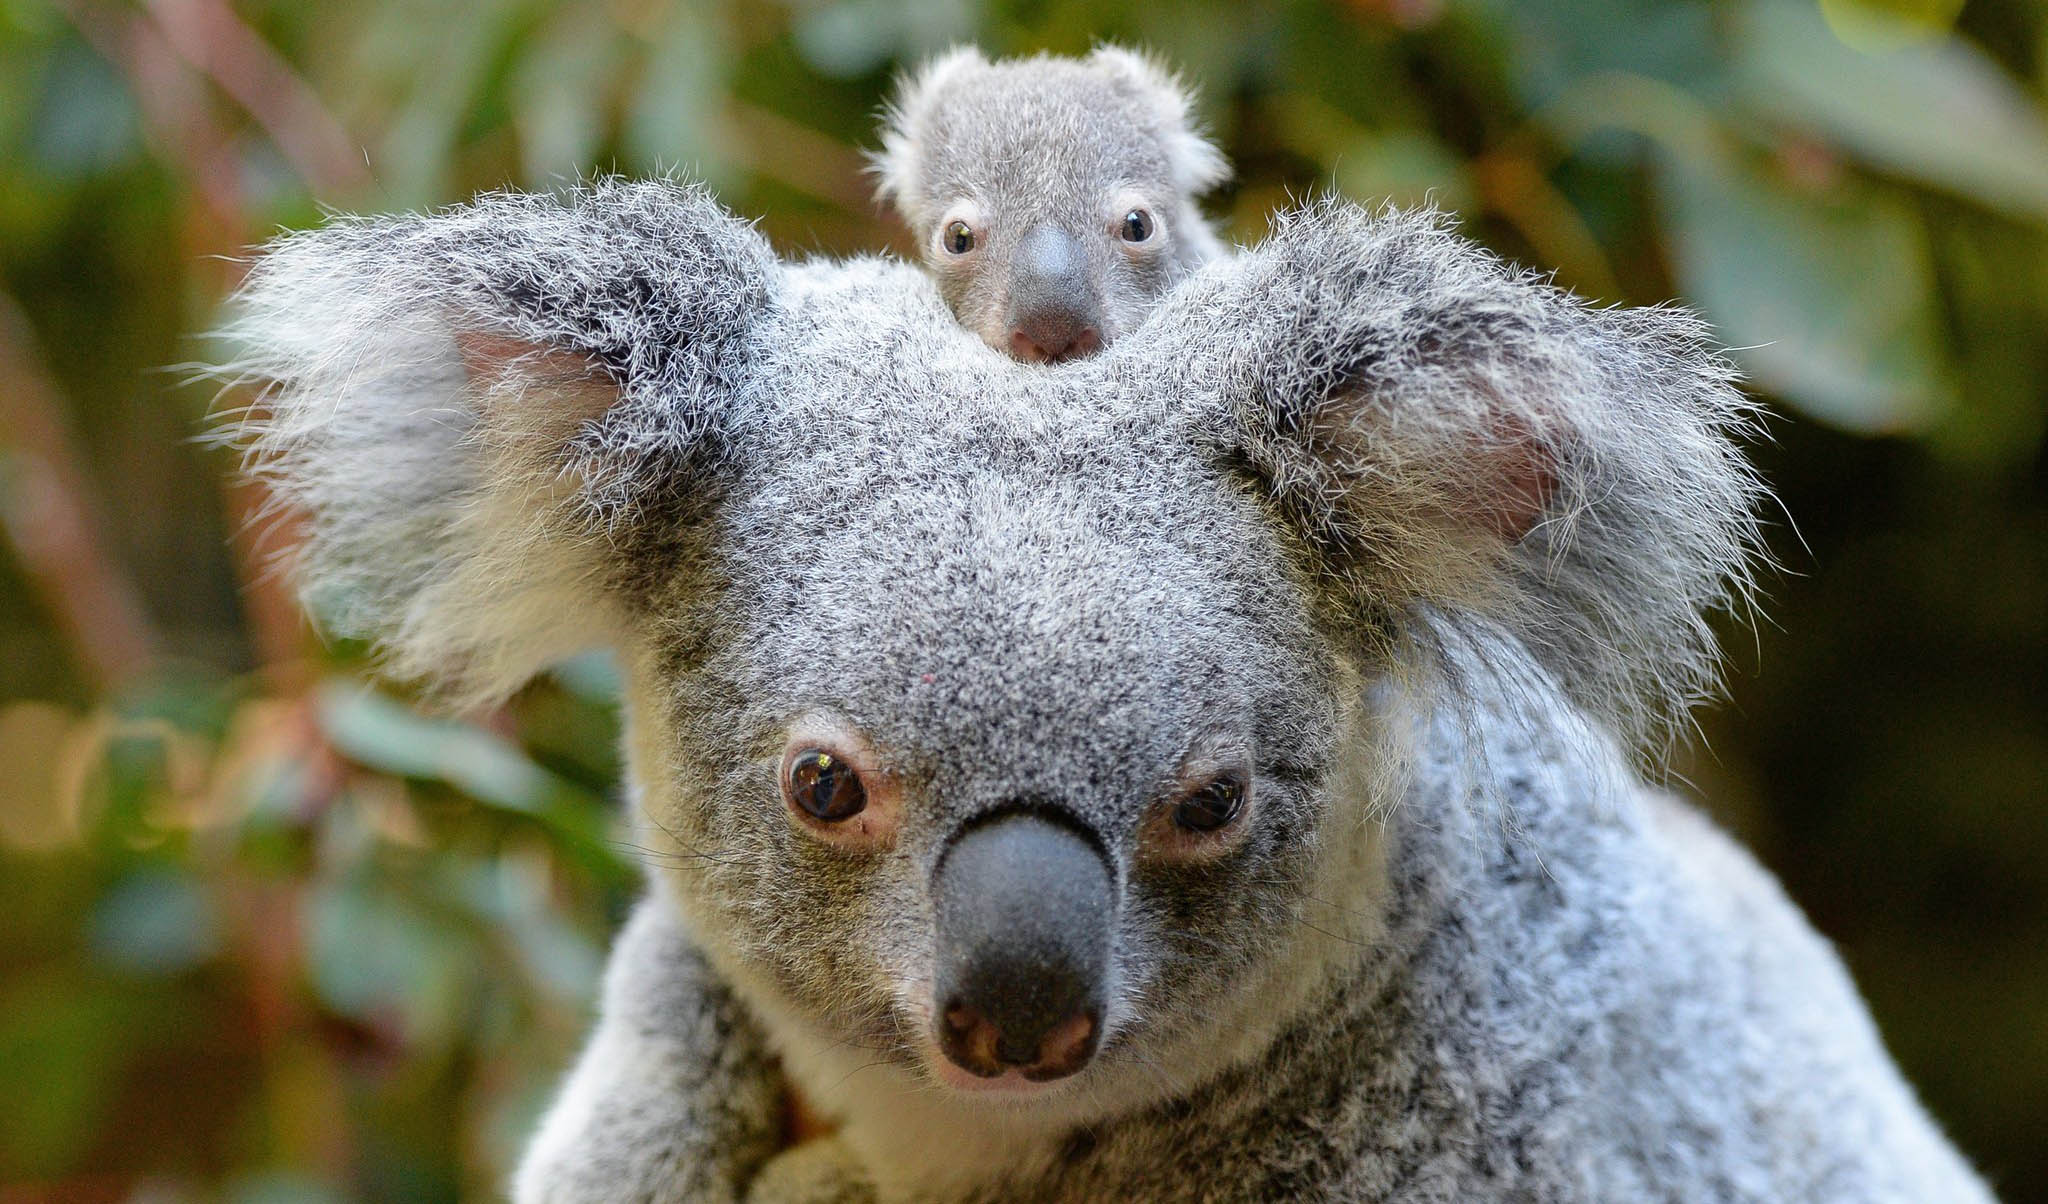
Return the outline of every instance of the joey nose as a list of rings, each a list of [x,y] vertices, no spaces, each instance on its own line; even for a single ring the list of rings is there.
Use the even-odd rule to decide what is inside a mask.
[[[1109,969],[1115,900],[1110,871],[1099,848],[1077,829],[1035,812],[1017,810],[977,824],[958,836],[942,856],[932,882],[937,932],[934,987],[935,1034],[946,1057],[973,1074],[990,1078],[1013,1069],[1031,1081],[1054,1079],[1076,1072],[1092,1057],[1100,1038]]]
[[[1012,267],[1006,327],[1010,353],[1021,359],[1048,362],[1088,355],[1101,346],[1100,298],[1091,283],[1086,249],[1079,238],[1054,226],[1042,225],[1030,229],[1020,240]]]

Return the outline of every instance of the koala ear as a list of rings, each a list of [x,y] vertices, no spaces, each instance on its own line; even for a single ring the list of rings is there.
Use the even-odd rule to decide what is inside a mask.
[[[886,104],[882,117],[882,147],[869,155],[869,170],[876,180],[877,199],[894,207],[907,223],[916,224],[922,199],[920,185],[923,168],[919,149],[930,144],[928,128],[942,96],[962,79],[992,66],[977,47],[962,45],[940,53],[899,79],[893,98]]]
[[[771,311],[776,264],[763,239],[698,189],[662,182],[600,181],[564,197],[503,194],[427,216],[347,218],[275,241],[255,263],[221,332],[235,351],[222,373],[261,390],[225,433],[245,448],[249,465],[306,524],[295,568],[314,612],[339,633],[379,640],[401,674],[421,677],[459,701],[486,701],[509,692],[553,659],[609,640],[616,622],[614,547],[657,505],[668,516],[710,490],[752,336]]]
[[[1282,217],[1269,241],[1202,272],[1150,317],[1162,362],[1178,364],[1183,385],[1218,402],[1205,413],[1230,460],[1249,467],[1315,552],[1315,563],[1387,629],[1440,648],[1470,622],[1515,637],[1573,698],[1629,741],[1652,738],[1718,682],[1718,660],[1706,613],[1748,597],[1759,546],[1756,510],[1764,491],[1735,443],[1754,428],[1754,413],[1698,320],[1684,310],[1596,308],[1454,236],[1436,214],[1367,211],[1331,201]]]
[[[1174,174],[1174,189],[1189,199],[1200,197],[1229,178],[1231,168],[1222,153],[1200,133],[1191,110],[1192,89],[1176,73],[1145,53],[1110,45],[1097,46],[1084,62],[1111,80],[1114,85],[1149,115],[1167,150]]]

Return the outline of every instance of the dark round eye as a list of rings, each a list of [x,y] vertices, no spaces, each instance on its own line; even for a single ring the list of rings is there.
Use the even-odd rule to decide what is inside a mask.
[[[947,225],[943,233],[942,240],[943,245],[948,252],[955,255],[962,255],[973,249],[975,242],[974,230],[964,221],[956,220]]]
[[[1214,832],[1230,824],[1241,813],[1245,793],[1243,783],[1235,777],[1225,776],[1213,780],[1185,798],[1174,808],[1173,822],[1184,830],[1200,833]]]
[[[1142,209],[1133,209],[1126,214],[1122,220],[1120,233],[1124,240],[1135,243],[1146,241],[1153,235],[1154,223],[1150,214]]]
[[[835,754],[813,748],[798,754],[789,764],[787,788],[790,798],[810,816],[824,822],[843,821],[862,811],[867,801],[864,786],[850,764]]]

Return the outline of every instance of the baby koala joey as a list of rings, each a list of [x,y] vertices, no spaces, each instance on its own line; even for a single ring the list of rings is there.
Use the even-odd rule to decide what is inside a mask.
[[[882,150],[873,157],[879,196],[902,215],[952,312],[989,345],[1020,360],[1051,363],[1089,356],[1136,325],[1165,291],[1223,248],[1197,207],[1196,200],[1229,174],[1224,157],[1191,125],[1189,92],[1171,73],[1136,52],[1104,46],[1082,58],[1041,55],[992,62],[972,47],[950,51],[904,79],[888,112]]]

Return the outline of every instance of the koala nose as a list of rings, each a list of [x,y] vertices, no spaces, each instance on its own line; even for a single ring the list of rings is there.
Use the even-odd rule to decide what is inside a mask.
[[[1100,1040],[1115,903],[1110,870],[1097,846],[1071,826],[1036,811],[1010,811],[966,829],[943,854],[932,881],[937,929],[935,977],[936,1037],[947,1058],[975,1075],[992,1078],[1014,1068],[1027,1080],[1044,1081],[1075,1073],[1091,1058]]]
[[[1021,359],[1047,363],[1088,355],[1101,347],[1099,299],[1090,284],[1086,249],[1077,236],[1048,224],[1030,229],[1019,242],[1011,276],[1007,326],[1011,353]]]

